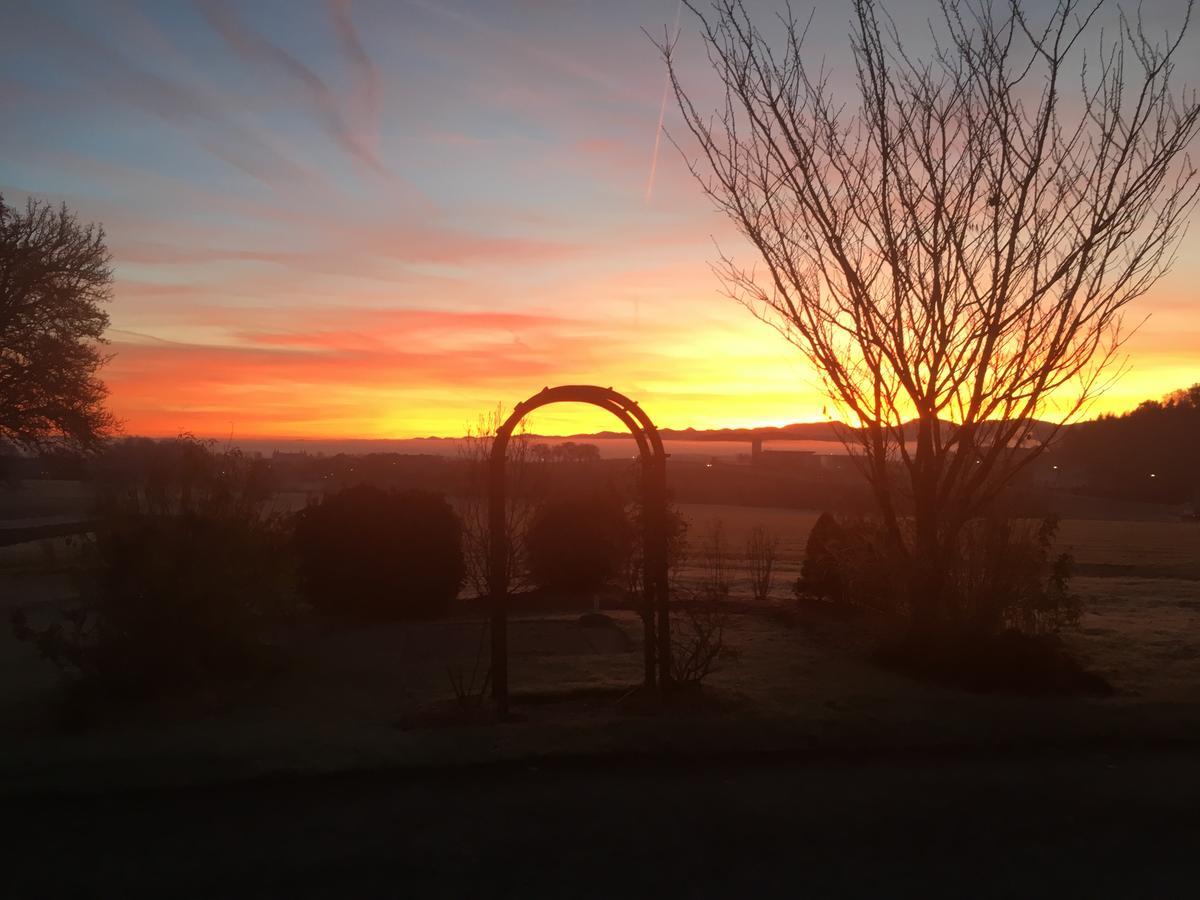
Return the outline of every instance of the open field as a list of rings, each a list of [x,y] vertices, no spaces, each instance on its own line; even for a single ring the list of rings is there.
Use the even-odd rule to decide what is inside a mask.
[[[1138,521],[1098,519],[1065,519],[1060,522],[1056,552],[1069,551],[1074,556],[1078,576],[1116,576],[1131,584],[1139,579],[1174,579],[1195,581],[1195,595],[1200,598],[1200,522],[1174,521]],[[727,548],[739,566],[744,560],[746,542],[753,528],[759,525],[780,539],[777,592],[781,599],[790,598],[790,585],[798,575],[807,537],[819,513],[805,510],[682,504],[678,508],[688,523],[689,561],[684,574],[695,576],[698,552],[716,522],[722,525]]]
[[[515,703],[516,720],[499,725],[455,704],[448,669],[471,670],[482,633],[481,623],[468,620],[372,627],[303,628],[277,636],[284,653],[278,673],[259,683],[213,690],[182,705],[125,711],[84,732],[63,731],[56,714],[57,675],[26,646],[1,637],[0,792],[104,785],[194,783],[280,771],[327,771],[347,768],[635,754],[693,757],[734,752],[820,749],[834,753],[891,747],[926,752],[1052,746],[1089,748],[1200,741],[1200,636],[1198,602],[1171,588],[1132,607],[1117,593],[1089,585],[1089,609],[1080,632],[1069,639],[1088,665],[1109,675],[1117,690],[1115,697],[1046,699],[973,695],[912,681],[875,667],[869,660],[870,641],[837,623],[750,613],[729,616],[727,643],[739,653],[708,680],[704,704],[648,716],[618,698],[641,679],[640,621],[631,613],[612,613],[615,628],[584,628],[573,615],[518,618],[510,625],[512,689],[520,695],[579,695],[546,704]]]

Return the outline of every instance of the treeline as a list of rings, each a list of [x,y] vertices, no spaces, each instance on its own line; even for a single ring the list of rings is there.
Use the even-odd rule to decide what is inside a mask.
[[[1200,384],[1176,391],[1159,401],[1146,401],[1124,415],[1106,415],[1071,427],[1053,456],[1056,465],[1071,474],[1070,481],[1078,491],[1111,498],[1178,504],[1191,503],[1200,511]]]
[[[1159,400],[1146,401],[1124,415],[1106,415],[1065,428],[1060,441],[1010,491],[1042,496],[1046,484],[1081,495],[1151,503],[1190,504],[1200,514],[1200,387],[1200,383]],[[851,466],[802,472],[669,459],[668,482],[676,502],[828,509],[851,513],[864,513],[871,504],[865,485]],[[466,458],[390,453],[320,455],[280,453],[267,457],[251,456],[269,490],[320,493],[364,483],[394,489],[424,488],[459,497],[469,488],[471,460]],[[22,456],[0,447],[0,479],[16,481],[46,478],[95,482],[127,479],[146,470],[164,442],[143,438],[128,438],[110,442],[102,453],[92,455],[50,450],[37,456]],[[570,442],[554,445],[530,443],[519,450],[516,441],[509,450],[548,483],[575,486],[632,477],[638,465],[630,459],[601,459],[596,445]]]
[[[427,489],[459,498],[478,489],[471,473],[481,458],[389,453],[318,455],[303,453],[280,453],[269,456],[256,454],[243,456],[270,492],[314,496],[361,484],[393,489]],[[800,472],[732,464],[709,465],[698,460],[668,460],[668,485],[676,502],[791,508],[819,508],[856,513],[866,512],[870,502],[866,488],[852,468]],[[0,473],[12,483],[44,479],[78,481],[100,486],[153,475],[171,449],[190,445],[189,439],[126,438],[112,441],[100,453],[88,454],[49,451],[35,457],[0,454]],[[509,451],[510,464],[526,470],[526,476],[547,491],[581,490],[612,482],[635,483],[640,463],[632,459],[602,459],[595,444],[567,442],[557,445],[514,442]],[[220,452],[219,445],[206,444],[212,452]]]

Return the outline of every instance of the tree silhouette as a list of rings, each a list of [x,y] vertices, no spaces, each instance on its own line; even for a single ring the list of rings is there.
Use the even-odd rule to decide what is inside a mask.
[[[1161,401],[1148,400],[1122,416],[1105,416],[1073,426],[1053,456],[1059,469],[1070,476],[1070,482],[1091,493],[1112,497],[1185,504],[1190,503],[1200,513],[1200,466],[1196,465],[1200,449],[1200,384],[1172,392]]]
[[[5,204],[0,196],[0,439],[29,448],[60,440],[81,448],[91,448],[115,427],[115,420],[103,406],[107,390],[96,374],[105,361],[103,333],[110,320],[102,305],[111,297],[112,272],[103,229],[95,225],[81,225],[65,205],[57,208],[30,198],[23,212]]]
[[[723,252],[715,267],[728,294],[781,332],[807,358],[845,419],[864,428],[844,430],[902,560],[915,624],[930,625],[947,620],[945,575],[963,527],[1045,446],[1029,434],[1036,419],[1050,419],[1049,438],[1083,411],[1120,369],[1124,309],[1165,273],[1197,192],[1196,172],[1185,154],[1200,115],[1195,93],[1173,94],[1171,81],[1183,34],[1152,44],[1137,19],[1121,17],[1115,34],[1100,34],[1099,53],[1082,56],[1081,44],[1096,32],[1103,1],[1060,0],[1050,12],[1011,2],[945,3],[931,59],[910,55],[894,22],[871,0],[854,0],[850,38],[857,102],[843,103],[826,68],[812,69],[804,44],[806,26],[787,12],[772,30],[758,28],[740,0],[715,0],[709,12],[686,0],[725,96],[714,115],[701,110],[681,82],[674,41],[660,43],[680,109],[698,153],[677,142],[702,187],[753,246],[758,268]]]

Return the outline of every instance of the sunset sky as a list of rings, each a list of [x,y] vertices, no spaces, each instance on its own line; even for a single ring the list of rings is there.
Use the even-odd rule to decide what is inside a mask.
[[[823,403],[815,379],[781,338],[719,293],[709,266],[715,246],[746,252],[687,175],[677,152],[664,140],[654,168],[655,139],[664,89],[664,68],[642,27],[659,34],[675,21],[676,0],[392,0],[241,2],[6,2],[0,23],[0,191],[11,204],[30,195],[61,201],[106,228],[117,270],[110,336],[115,357],[105,371],[113,408],[131,435],[394,437],[460,434],[480,413],[560,382],[608,384],[639,400],[662,427],[743,426],[820,419]],[[1174,272],[1130,313],[1151,316],[1129,345],[1131,372],[1104,398],[1103,409],[1120,410],[1200,379],[1200,227],[1191,229]],[[844,61],[848,15],[843,3],[818,0],[811,47]],[[569,408],[553,408],[534,423],[545,434],[616,424]],[[1150,24],[1177,25],[1184,3],[1162,0],[1145,6]],[[683,63],[703,83],[703,56],[684,17]],[[919,21],[937,8],[924,0],[888,4],[900,19]],[[1179,80],[1200,84],[1200,52],[1180,65]],[[680,126],[668,103],[666,127]]]

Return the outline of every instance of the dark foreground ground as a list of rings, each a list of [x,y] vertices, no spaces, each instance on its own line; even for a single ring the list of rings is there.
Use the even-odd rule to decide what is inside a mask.
[[[726,897],[1196,897],[1200,888],[1200,758],[1180,751],[1120,755],[861,759],[851,762],[818,759],[689,763],[684,769],[655,763],[470,769],[295,778],[202,789],[8,799],[0,895],[9,898],[64,896],[117,897]]]

